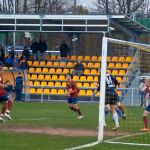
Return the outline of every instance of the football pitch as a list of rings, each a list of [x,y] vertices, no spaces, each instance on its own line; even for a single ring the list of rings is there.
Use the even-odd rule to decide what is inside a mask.
[[[57,103],[51,102],[47,103],[29,102],[16,102],[11,115],[13,119],[4,123],[0,123],[0,149],[7,150],[61,150],[82,145],[86,144],[91,143],[97,140],[97,136],[98,130],[97,131],[98,117],[98,104],[88,104],[86,103],[80,104],[80,107],[85,116],[85,119],[78,120],[74,113],[69,110],[66,103]],[[107,125],[108,126],[105,130],[105,140],[108,140],[116,138],[119,136],[134,135],[127,137],[116,140],[116,141],[127,142],[139,143],[150,144],[150,133],[141,133],[140,130],[143,126],[142,119],[142,113],[144,109],[140,107],[125,107],[127,118],[125,121],[120,119],[120,128],[118,131],[114,132],[111,130],[114,124],[109,113],[106,119]],[[146,146],[138,146],[126,145],[103,143],[99,144],[94,147],[82,149],[97,150],[149,150],[150,147]]]

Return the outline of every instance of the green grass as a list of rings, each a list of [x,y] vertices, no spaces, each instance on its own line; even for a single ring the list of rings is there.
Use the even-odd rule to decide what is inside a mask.
[[[82,120],[77,120],[73,113],[68,109],[66,103],[38,103],[15,103],[12,113],[13,120],[9,121],[4,124],[0,124],[0,128],[7,127],[5,128],[22,127],[30,127],[34,128],[47,127],[64,128],[85,129],[89,129],[96,130],[98,122],[98,108],[97,104],[80,104],[81,110],[85,113],[85,118]],[[5,132],[0,130],[0,149],[7,150],[58,150],[62,149],[81,145],[89,143],[96,141],[97,137],[78,137],[56,136],[41,134],[21,133]],[[126,107],[127,121],[120,120],[120,129],[116,132],[122,132],[130,134],[139,133],[140,129],[143,125],[142,118],[143,108],[139,107]],[[103,143],[91,148],[84,148],[91,150],[132,150],[146,150],[150,149],[150,147],[146,147],[125,145],[119,145]],[[123,142],[146,143],[150,143],[150,134],[148,133],[143,135],[133,136],[119,140],[117,140]],[[106,130],[110,131],[114,124],[111,118],[111,115],[107,115],[106,121],[108,126]],[[106,139],[110,139],[110,137],[104,137]]]

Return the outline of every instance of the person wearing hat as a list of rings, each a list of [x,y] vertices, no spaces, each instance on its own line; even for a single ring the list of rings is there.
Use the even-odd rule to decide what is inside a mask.
[[[83,73],[85,68],[84,67],[80,60],[78,60],[76,65],[74,66],[73,75],[81,76]]]

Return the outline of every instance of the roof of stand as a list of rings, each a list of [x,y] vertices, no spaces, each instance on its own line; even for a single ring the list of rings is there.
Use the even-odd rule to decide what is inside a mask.
[[[109,26],[113,27],[113,25],[111,25],[112,20],[129,29],[136,33],[141,33],[150,32],[150,30],[147,28],[134,21],[128,17],[123,15],[114,15],[110,16],[104,15],[21,15],[13,14],[15,15],[7,14],[1,14],[0,17],[0,31],[9,32],[7,31],[26,32],[72,32],[93,33],[99,33],[111,31]]]

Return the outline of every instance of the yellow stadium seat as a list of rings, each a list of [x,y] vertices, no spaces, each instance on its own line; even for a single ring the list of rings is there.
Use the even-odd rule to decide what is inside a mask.
[[[128,58],[127,56],[125,61],[127,62],[131,62],[132,61],[132,57],[128,56]]]
[[[43,73],[48,73],[49,72],[48,68],[43,68],[43,72],[42,70]]]
[[[61,58],[59,54],[57,57],[57,60],[60,60]]]
[[[72,68],[73,68],[74,65],[73,62],[68,62],[67,65],[67,67]]]
[[[59,89],[57,94],[64,95],[65,93],[64,89]]]
[[[32,66],[32,61],[27,61],[28,65],[31,66]]]
[[[100,63],[95,63],[94,66],[94,68],[100,68]]]
[[[52,62],[50,61],[48,62],[47,62],[46,66],[49,67],[53,66],[52,65]]]
[[[38,88],[36,92],[38,94],[42,94],[43,92],[41,88]]]
[[[87,81],[93,81],[93,76],[88,76],[87,79]]]
[[[86,81],[86,76],[81,76],[80,79],[80,81]]]
[[[39,65],[42,67],[45,66],[45,61],[40,61]]]
[[[35,88],[30,88],[30,92],[31,94],[35,94],[36,92]]]
[[[56,55],[52,55],[50,59],[52,60],[56,60]]]
[[[86,94],[85,90],[80,90],[79,93],[79,95],[86,95]]]
[[[93,68],[93,63],[88,63],[87,66],[89,68]]]
[[[44,92],[42,93],[46,94],[50,94],[50,89],[44,89]]]
[[[36,68],[35,72],[40,73],[41,71],[42,73],[41,68]]]
[[[112,75],[118,75],[118,70],[112,70]]]
[[[61,86],[61,82],[55,82],[55,86],[57,87]]]
[[[122,68],[128,68],[130,66],[126,63],[123,63]]]
[[[91,88],[96,88],[96,84],[92,83],[90,85]]]
[[[29,81],[29,85],[32,86],[33,85],[33,81]]]
[[[61,74],[62,73],[62,69],[61,68],[57,68],[56,70],[56,74]]]
[[[33,64],[33,66],[38,66],[39,64],[39,62],[38,61],[34,61]]]
[[[76,81],[80,80],[79,79],[79,76],[73,76],[73,80]]]
[[[48,86],[54,86],[54,82],[48,82]]]
[[[121,68],[122,66],[122,64],[120,63],[116,63],[115,67],[117,68]]]
[[[84,74],[90,74],[90,70],[89,69],[85,69],[84,72]]]
[[[31,79],[35,80],[36,78],[37,80],[37,76],[38,75],[35,74],[31,75]]]
[[[56,95],[57,93],[57,89],[53,89],[51,90],[51,94],[52,94]]]
[[[31,75],[29,74],[27,76],[29,80],[31,77]]]
[[[49,72],[52,74],[56,73],[55,72],[55,69],[54,68],[50,68]]]
[[[66,82],[62,82],[62,87],[66,87]]]
[[[62,73],[64,74],[68,74],[69,73],[69,69],[67,69],[65,68]]]
[[[107,56],[107,61],[111,61],[111,57],[109,56]]]
[[[61,67],[66,67],[67,63],[66,65],[66,62],[63,62],[61,63],[60,64]]]
[[[94,81],[97,82],[98,82],[98,76],[94,76]]]
[[[89,56],[85,56],[84,59],[86,61],[90,61],[91,59],[91,57]]]
[[[60,65],[59,62],[54,62],[53,65],[53,67],[58,67]]]
[[[47,61],[51,59],[50,58],[49,54],[46,54],[46,59]]]
[[[92,90],[87,90],[87,96],[92,96],[93,94]]]
[[[41,86],[47,86],[47,82],[43,81],[41,82]]]
[[[64,75],[60,75],[59,78],[59,80],[63,81],[64,79],[65,81],[65,76]]]
[[[119,70],[119,75],[120,75],[124,76],[125,74],[125,70]]]
[[[89,87],[89,83],[83,83],[83,87]]]
[[[34,84],[34,86],[40,86],[40,82],[39,81],[35,81]]]
[[[35,72],[35,68],[29,68],[29,71],[30,73]]]
[[[45,75],[45,80],[50,80],[51,78],[51,76],[49,75]]]
[[[98,73],[96,69],[92,69],[91,72],[91,74],[97,74]]]
[[[114,68],[115,66],[115,64],[113,63],[109,63],[108,68]]]
[[[82,61],[83,60],[83,56],[78,56],[78,60]]]
[[[125,60],[125,57],[121,56],[120,58],[119,56],[119,61],[122,62],[126,61]]]
[[[77,87],[82,87],[82,83],[80,82],[78,82],[77,85]]]
[[[52,80],[58,80],[58,76],[56,75],[52,75],[51,81]]]
[[[77,60],[77,56],[73,55],[71,56],[71,60],[75,60],[73,61]]]
[[[98,56],[98,61],[101,61],[102,57],[100,56]]]
[[[40,74],[38,77],[38,80],[44,80],[44,75]]]
[[[82,63],[84,67],[88,66],[86,65],[88,64],[84,62]]]
[[[113,56],[112,59],[112,61],[117,62],[118,61],[118,57],[117,56]]]
[[[123,80],[122,79],[121,77],[116,77],[116,78],[119,83]]]
[[[91,59],[93,61],[97,61],[98,57],[97,59],[97,56],[92,56]]]

